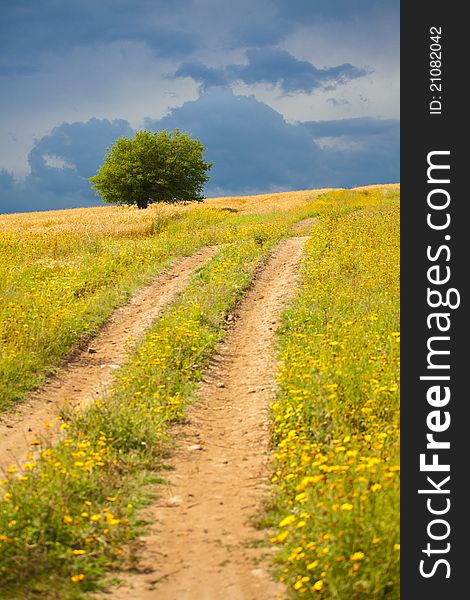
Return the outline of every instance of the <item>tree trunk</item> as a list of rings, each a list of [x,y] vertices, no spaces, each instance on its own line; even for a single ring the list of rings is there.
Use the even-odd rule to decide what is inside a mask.
[[[147,198],[143,199],[143,198],[137,200],[137,207],[140,209],[146,209],[148,206],[148,200]]]

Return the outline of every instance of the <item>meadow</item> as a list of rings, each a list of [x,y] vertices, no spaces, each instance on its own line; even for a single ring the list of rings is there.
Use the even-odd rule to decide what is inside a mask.
[[[202,246],[237,241],[239,225],[274,220],[292,208],[302,211],[317,192],[296,192],[284,203],[280,194],[261,196],[258,202],[245,198],[211,199],[202,206],[153,206],[146,211],[137,211],[132,207],[103,207],[0,216],[0,410],[4,410],[22,398],[27,391],[41,384],[48,373],[52,373],[72,349],[99,329],[114,308],[120,305],[145,281],[182,257],[192,253]]]
[[[272,480],[276,487],[276,503],[272,510],[279,530],[271,541],[279,546],[280,578],[305,597],[315,597],[318,591],[333,599],[356,598],[399,598],[399,509],[399,211],[397,202],[388,201],[353,212],[346,206],[330,212],[315,229],[308,244],[302,272],[302,284],[294,305],[286,312],[280,338],[282,366],[279,373],[278,399],[273,408],[276,470]]]
[[[119,371],[111,392],[82,412],[58,415],[63,435],[55,445],[35,446],[21,464],[11,466],[1,483],[0,540],[0,591],[3,598],[80,598],[101,586],[110,568],[135,563],[132,541],[144,527],[138,509],[149,501],[150,483],[159,481],[171,443],[172,424],[184,418],[208,363],[228,330],[226,317],[243,298],[263,260],[282,237],[302,233],[295,223],[316,216],[304,259],[298,296],[286,311],[279,335],[280,366],[277,401],[273,406],[273,499],[265,515],[260,517],[271,529],[271,541],[277,548],[276,571],[293,596],[335,598],[398,598],[399,525],[398,520],[398,363],[399,357],[398,296],[398,189],[353,191],[305,191],[256,197],[212,199],[195,206],[149,208],[146,212],[128,208],[98,208],[0,217],[0,313],[1,357],[0,386],[3,410],[7,410],[59,367],[76,347],[95,333],[116,307],[149,278],[205,245],[220,245],[220,251],[193,276],[187,288],[158,319]]]

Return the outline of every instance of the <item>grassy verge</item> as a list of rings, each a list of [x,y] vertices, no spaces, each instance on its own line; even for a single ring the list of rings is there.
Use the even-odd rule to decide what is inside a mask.
[[[361,598],[399,598],[399,287],[399,223],[398,202],[388,199],[355,213],[338,207],[322,220],[308,243],[300,292],[292,307],[286,312],[280,338],[282,367],[279,373],[278,399],[273,407],[275,453],[275,502],[270,514],[270,522],[278,526],[272,541],[278,545],[277,563],[280,579],[286,582],[292,595],[310,598],[324,597],[337,600]]]
[[[168,426],[183,415],[185,407],[192,397],[204,367],[224,333],[225,316],[239,300],[250,283],[257,264],[286,230],[283,226],[248,224],[237,233],[244,238],[226,247],[194,276],[188,288],[177,301],[157,322],[120,372],[113,391],[109,397],[100,401],[62,425],[64,436],[54,447],[44,448],[36,457],[32,456],[21,466],[21,474],[12,466],[0,487],[0,594],[2,598],[80,598],[83,592],[94,589],[105,569],[128,557],[125,544],[138,532],[139,518],[135,508],[143,502],[141,484],[162,463],[162,454],[169,445]]]

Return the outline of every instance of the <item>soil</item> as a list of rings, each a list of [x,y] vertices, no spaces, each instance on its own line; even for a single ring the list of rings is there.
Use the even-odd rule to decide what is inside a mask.
[[[270,468],[269,464],[270,442],[269,404],[274,400],[276,364],[275,353],[275,331],[286,300],[294,293],[298,267],[306,237],[295,237],[281,242],[258,275],[251,290],[233,317],[233,326],[207,372],[199,394],[199,401],[192,406],[184,423],[174,429],[176,448],[169,462],[172,469],[164,484],[158,486],[158,501],[143,511],[143,517],[149,524],[148,533],[138,541],[136,550],[140,560],[136,570],[116,574],[122,582],[118,588],[110,588],[98,597],[119,600],[274,600],[285,596],[284,587],[273,579],[270,570],[268,532],[256,527],[255,521],[269,497]]]
[[[151,325],[162,309],[175,299],[178,293],[183,290],[193,272],[217,252],[219,247],[207,247],[193,255],[182,259],[174,266],[155,277],[150,283],[143,288],[124,306],[115,310],[106,325],[90,343],[86,349],[80,352],[55,376],[50,378],[42,388],[30,394],[24,402],[7,413],[0,415],[0,470],[19,463],[31,447],[31,443],[36,440],[51,440],[57,435],[59,424],[57,417],[66,405],[76,407],[92,401],[104,393],[112,381],[114,372],[123,362],[127,353],[135,341],[142,337],[146,329]]]
[[[310,217],[297,222],[292,225],[292,230],[298,235],[305,235],[311,233],[312,227],[318,223],[318,217]]]

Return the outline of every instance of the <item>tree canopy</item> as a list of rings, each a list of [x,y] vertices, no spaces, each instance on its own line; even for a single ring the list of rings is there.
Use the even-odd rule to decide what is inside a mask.
[[[131,205],[136,203],[139,208],[147,208],[149,203],[199,201],[203,199],[203,186],[209,180],[208,172],[213,165],[204,161],[203,154],[205,148],[201,142],[176,129],[172,131],[151,132],[146,130],[138,131],[133,138],[125,137],[119,138],[107,151],[104,162],[95,176],[89,178],[93,188],[101,197],[104,202]]]

